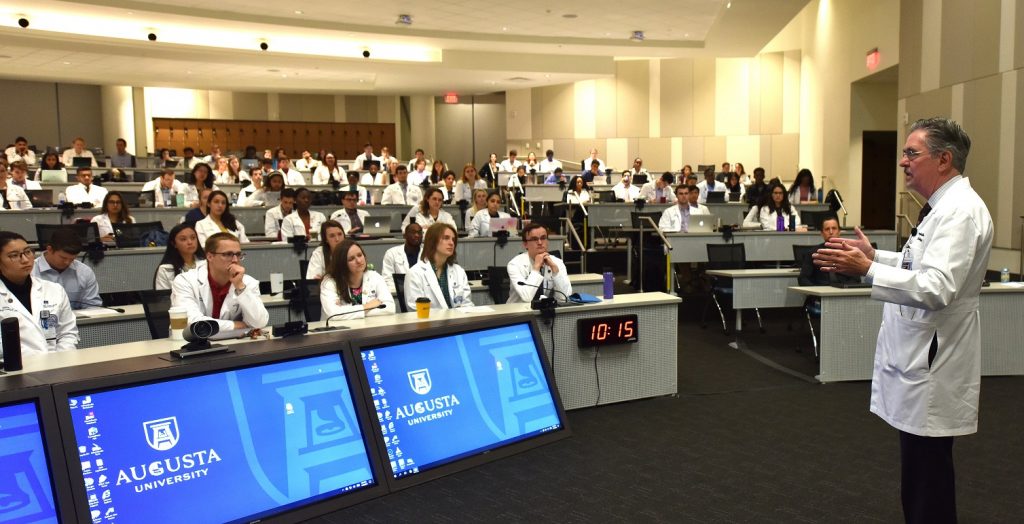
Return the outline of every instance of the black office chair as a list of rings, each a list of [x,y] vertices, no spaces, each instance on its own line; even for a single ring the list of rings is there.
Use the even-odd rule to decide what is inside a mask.
[[[744,243],[734,244],[706,244],[708,262],[707,269],[746,269],[745,248]],[[719,313],[724,333],[728,334],[728,326],[720,301],[728,298],[731,303],[733,292],[733,284],[732,279],[710,276],[709,278],[711,286],[708,299],[706,300],[701,322],[701,327],[706,328],[706,316],[711,303],[714,303]],[[764,332],[763,326],[759,310],[755,308],[759,329]]]
[[[505,266],[488,266],[488,279],[489,277],[488,291],[491,298],[495,304],[506,304],[509,298],[509,292],[511,281]]]
[[[391,275],[395,285],[398,304],[401,313],[408,313],[408,307],[405,298],[404,285],[406,274],[402,273],[395,273]]]
[[[44,249],[48,244],[50,239],[54,232],[63,228],[69,228],[74,230],[81,240],[83,247],[99,241],[98,224],[89,222],[77,222],[72,224],[64,224],[60,225],[54,224],[36,224],[37,239],[40,249]]]
[[[171,290],[144,290],[138,292],[138,298],[143,306],[148,327],[153,340],[165,338],[169,338],[170,326],[170,322],[168,310],[171,306]]]
[[[163,224],[159,221],[152,221],[150,222],[111,224],[115,232],[115,241],[118,248],[126,248],[149,247],[147,239],[152,237],[148,234],[153,231],[164,231]]]
[[[814,319],[820,320],[821,313],[820,306],[820,302],[816,300],[812,297],[808,296],[804,303],[803,308],[812,340],[812,345],[815,357],[818,357],[819,351],[818,339],[816,335],[817,331],[814,324]],[[801,267],[803,258],[810,257],[816,250],[818,246],[793,245],[792,247],[796,266]]]
[[[300,291],[304,297],[304,315],[306,322],[310,323],[322,320],[322,307],[320,297],[320,280],[312,279],[304,279],[299,281]]]

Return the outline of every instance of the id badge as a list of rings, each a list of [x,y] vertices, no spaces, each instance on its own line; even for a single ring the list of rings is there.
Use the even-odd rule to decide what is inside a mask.
[[[913,270],[913,255],[908,243],[903,252],[903,258],[901,264],[901,268],[907,270]]]
[[[463,298],[461,295],[457,295],[453,297],[453,304],[455,307],[459,307],[463,302]]]
[[[39,320],[40,326],[44,334],[44,338],[48,340],[56,339],[57,335],[58,317],[53,311],[47,308],[43,308],[39,314]]]

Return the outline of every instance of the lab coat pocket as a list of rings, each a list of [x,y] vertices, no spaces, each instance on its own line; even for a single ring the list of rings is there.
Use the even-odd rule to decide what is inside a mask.
[[[886,314],[885,323],[892,325],[891,329],[883,330],[885,334],[882,341],[884,349],[885,360],[884,365],[896,371],[906,379],[914,380],[923,378],[929,372],[928,355],[932,340],[938,330],[933,322],[908,319],[897,313],[890,313]]]

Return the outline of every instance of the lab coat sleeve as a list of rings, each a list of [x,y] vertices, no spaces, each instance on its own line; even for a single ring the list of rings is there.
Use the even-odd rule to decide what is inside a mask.
[[[60,311],[55,346],[56,351],[69,351],[76,350],[80,339],[75,315],[71,308],[69,300],[66,294],[61,290],[58,309]]]
[[[320,289],[320,300],[323,311],[323,320],[350,320],[364,317],[363,313],[357,309],[358,305],[343,303],[340,299],[335,281],[329,276],[325,276],[321,282]]]
[[[393,296],[387,283],[382,276],[374,272],[367,272],[364,276],[364,287],[370,287],[375,290],[376,296],[386,308],[381,309],[374,309],[366,312],[366,316],[394,315],[396,312],[396,304]]]
[[[267,236],[276,237],[280,230],[276,219],[269,209],[265,214],[265,218],[264,235]]]
[[[454,281],[455,285],[452,299],[454,305],[456,293],[463,298],[458,307],[474,307],[471,298],[471,288],[466,274],[464,270],[461,266],[455,265],[453,267],[455,275]]]
[[[422,267],[414,267],[406,275],[404,287],[405,293],[405,297],[408,311],[416,311],[416,299],[420,297],[428,297],[427,293],[429,289],[429,284],[424,280],[427,275],[427,271],[421,271]]]
[[[677,215],[666,210],[662,214],[659,220],[658,227],[664,232],[675,232],[679,231],[679,227],[675,223],[674,219]]]
[[[249,241],[246,235],[244,227],[240,220],[236,220],[237,233],[237,237],[240,243],[248,243]]]
[[[262,328],[268,325],[269,321],[269,314],[260,297],[259,281],[252,277],[245,275],[242,280],[246,287],[240,295],[233,287],[228,293],[233,296],[240,306],[242,311],[242,321],[251,328]]]
[[[879,300],[932,311],[940,310],[949,305],[964,287],[977,253],[977,240],[984,233],[968,213],[952,212],[935,218],[939,221],[932,230],[932,236],[919,261],[914,260],[914,267],[919,269],[908,270],[897,267],[873,264],[872,298]]]
[[[473,217],[468,229],[468,237],[471,238],[479,237],[480,235],[481,224],[484,216],[488,216],[484,209],[476,213]]]
[[[171,289],[175,275],[171,264],[162,264],[157,269],[154,282],[154,290],[166,290]]]
[[[321,279],[324,275],[325,271],[324,264],[323,251],[321,247],[317,247],[311,256],[307,269],[305,277],[307,279]]]
[[[392,255],[391,248],[385,252],[382,262],[381,274],[387,284],[394,287],[394,282],[392,276],[395,271],[395,264]]]
[[[507,265],[507,270],[510,280],[510,294],[514,293],[519,297],[519,301],[527,303],[531,302],[539,287],[543,281],[543,276],[540,272],[533,270],[532,264],[527,256],[527,265],[518,263],[514,260]],[[519,286],[518,281],[524,282],[530,286]]]
[[[183,273],[174,278],[172,289],[172,305],[176,307],[182,307],[186,310],[188,325],[200,320],[211,320],[217,322],[221,333],[228,332],[234,330],[234,321],[215,319],[207,314],[204,310],[201,302],[196,295],[196,290],[189,278],[192,276],[187,273]]]

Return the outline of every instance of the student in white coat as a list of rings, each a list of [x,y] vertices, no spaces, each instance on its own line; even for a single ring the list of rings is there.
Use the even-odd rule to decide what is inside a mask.
[[[319,232],[321,224],[328,219],[322,212],[311,210],[312,200],[312,194],[310,190],[304,187],[299,187],[295,193],[295,211],[283,218],[280,234],[282,240],[300,236],[310,238],[310,231]]]
[[[419,187],[413,184],[408,182],[408,171],[405,166],[399,165],[396,169],[394,177],[395,182],[387,186],[383,192],[380,203],[382,205],[404,205],[413,206],[419,203],[423,196]]]
[[[192,208],[199,207],[200,194],[205,187],[214,190],[220,189],[214,183],[211,169],[207,163],[197,163],[191,170],[188,180],[189,182],[185,187],[184,194],[185,206]]]
[[[523,229],[523,245],[526,251],[511,259],[507,265],[507,270],[510,280],[509,297],[507,303],[530,303],[534,297],[542,294],[560,301],[566,301],[572,290],[567,271],[563,262],[548,252],[548,242],[549,232],[545,226],[532,222]],[[519,285],[520,281],[528,285]],[[551,292],[552,288],[559,293]]]
[[[916,121],[911,127],[899,165],[903,169],[907,187],[928,198],[917,228],[900,253],[872,249],[868,238],[857,229],[857,240],[832,239],[814,255],[815,263],[824,270],[855,276],[867,276],[873,298],[885,302],[874,362],[870,410],[899,431],[902,475],[901,486],[904,515],[907,522],[956,522],[953,437],[977,432],[981,363],[981,323],[978,300],[988,265],[993,237],[993,225],[989,210],[963,174],[971,140],[955,121],[941,118]]]
[[[124,204],[123,198],[120,192],[116,191],[109,191],[103,200],[100,213],[92,218],[91,222],[97,224],[98,233],[102,241],[106,242],[110,242],[114,241],[116,224],[135,223],[135,218],[130,216],[128,209]]]
[[[292,187],[303,186],[307,184],[303,175],[299,170],[291,168],[290,159],[283,156],[278,158],[278,166],[277,170],[283,175],[286,185]]]
[[[37,354],[49,352],[76,350],[79,338],[75,317],[64,289],[55,283],[31,277],[35,255],[22,236],[14,232],[0,231],[0,318],[18,318],[22,354]]]
[[[92,169],[88,167],[78,168],[76,177],[79,183],[75,185],[67,187],[65,191],[65,196],[67,201],[76,205],[85,204],[90,204],[95,208],[99,208],[108,190],[92,183],[93,176]]]
[[[12,210],[31,209],[33,206],[25,190],[21,186],[17,185],[13,176],[9,181],[4,174],[0,172],[0,210],[4,210],[8,209]],[[16,162],[16,164],[24,164],[21,162]],[[12,173],[16,172],[12,168]]]
[[[305,278],[318,280],[324,277],[331,262],[331,254],[336,247],[345,239],[345,232],[341,224],[334,220],[326,220],[320,227],[320,233],[321,245],[313,251],[308,264]]]
[[[396,313],[396,305],[388,285],[380,274],[367,268],[365,252],[353,239],[345,239],[334,249],[331,262],[320,286],[320,300],[322,307],[322,317],[324,321],[360,319],[369,316],[392,315]]]
[[[346,173],[338,164],[335,156],[333,152],[328,152],[325,156],[323,164],[318,166],[313,174],[312,181],[313,185],[327,185],[331,184],[331,180],[341,183],[345,178]]]
[[[295,190],[292,188],[284,188],[279,193],[279,204],[268,209],[265,214],[264,236],[275,238],[278,240],[283,240],[281,233],[281,226],[285,217],[289,215],[294,211],[295,199]],[[273,179],[281,180],[280,174],[272,175]]]
[[[788,231],[791,218],[796,227],[800,228],[802,226],[799,212],[790,203],[786,196],[786,189],[780,184],[774,184],[770,190],[770,198],[767,204],[759,208],[759,220],[762,230],[769,231]],[[781,223],[779,219],[781,216]]]
[[[193,226],[186,223],[181,223],[172,228],[168,236],[168,245],[154,276],[154,290],[165,290],[172,289],[173,279],[183,272],[195,269],[199,264],[205,264],[205,253],[199,243],[197,235]]]
[[[468,237],[472,238],[479,237],[491,237],[490,224],[491,218],[509,218],[512,216],[503,211],[499,211],[502,202],[500,194],[496,191],[490,193],[487,198],[487,207],[477,212],[472,221],[468,230]]]
[[[207,263],[177,276],[173,281],[172,306],[185,308],[189,324],[202,320],[217,320],[220,332],[212,338],[217,339],[236,338],[247,334],[256,337],[269,322],[269,315],[260,297],[259,281],[246,274],[242,262],[245,256],[237,239],[229,233],[216,233],[209,238],[205,244]]]
[[[405,280],[405,298],[409,311],[415,311],[416,300],[421,297],[430,299],[432,310],[472,307],[471,290],[465,271],[456,262],[457,229],[449,223],[438,222],[428,228],[424,237],[423,250],[420,260],[410,268]]]
[[[398,274],[406,275],[411,267],[416,264],[422,253],[423,228],[418,223],[410,223],[404,230],[404,244],[390,248],[384,254],[382,265],[382,275],[389,286],[397,288],[393,275]]]
[[[659,221],[658,227],[665,233],[688,232],[689,221],[692,213],[689,202],[689,196],[690,188],[684,184],[680,184],[675,188],[675,192],[677,205],[672,206],[664,210]]]
[[[369,216],[369,212],[362,209],[358,209],[358,194],[354,192],[344,192],[342,198],[343,208],[331,214],[331,220],[337,221],[343,228],[346,235],[362,234],[365,225],[364,221]]]
[[[205,245],[207,240],[217,233],[229,233],[242,243],[248,243],[243,224],[230,212],[230,204],[227,196],[223,191],[217,190],[210,193],[208,200],[209,215],[196,223],[195,227],[200,243]]]
[[[457,225],[451,214],[442,209],[443,203],[443,195],[440,189],[435,187],[430,187],[424,193],[424,198],[420,202],[418,206],[411,209],[403,221],[402,225],[403,229],[414,217],[416,222],[425,228],[428,228],[435,223],[446,223],[457,229]]]
[[[170,169],[164,169],[160,176],[144,184],[141,190],[143,192],[151,192],[153,201],[155,207],[177,207],[177,194],[185,192],[187,186],[175,178],[175,172]]]

